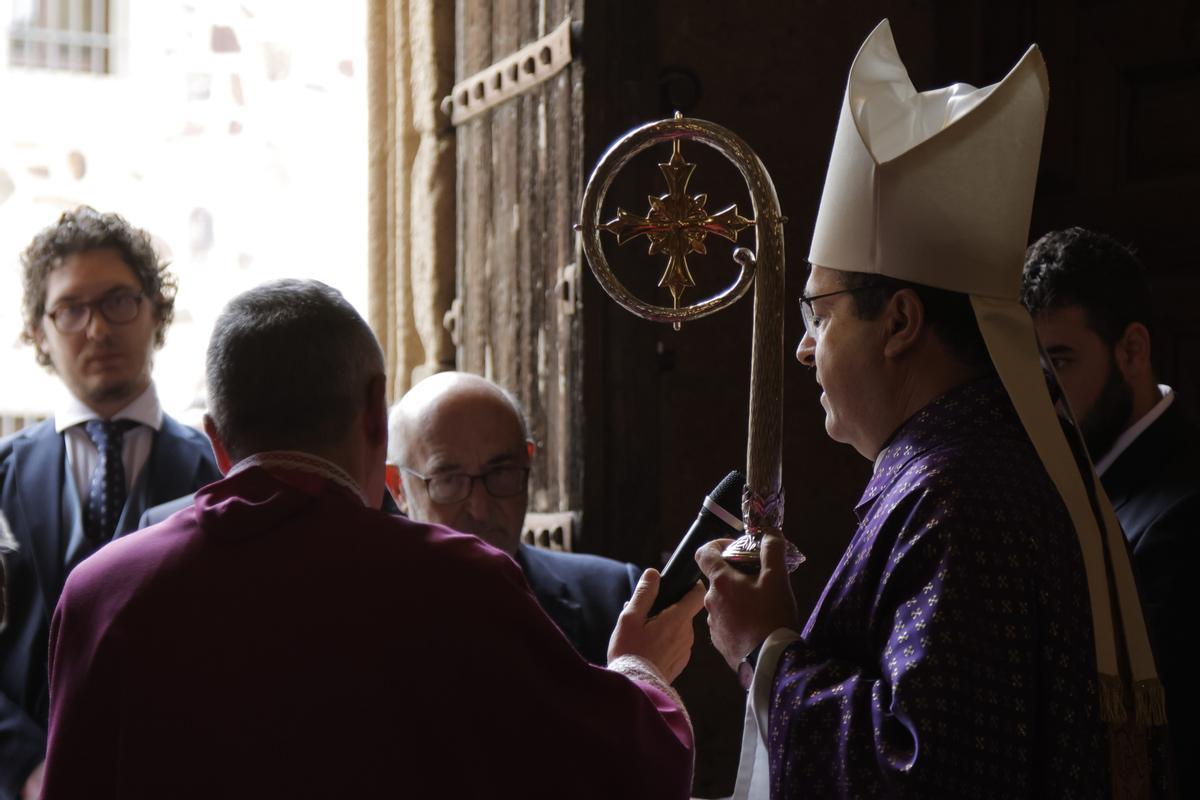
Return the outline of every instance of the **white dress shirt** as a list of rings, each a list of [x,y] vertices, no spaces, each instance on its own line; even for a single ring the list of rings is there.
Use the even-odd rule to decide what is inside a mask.
[[[1103,476],[1105,472],[1130,445],[1154,422],[1164,413],[1174,400],[1174,394],[1171,386],[1159,384],[1158,389],[1162,398],[1145,415],[1118,437],[1108,452],[1095,463],[1097,475]]]

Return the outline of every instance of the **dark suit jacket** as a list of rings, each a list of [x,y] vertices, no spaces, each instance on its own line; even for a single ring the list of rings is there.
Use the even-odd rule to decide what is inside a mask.
[[[0,800],[17,797],[27,775],[44,757],[48,707],[47,684],[47,647],[49,623],[66,578],[64,554],[70,534],[71,504],[78,506],[77,497],[63,497],[67,484],[64,436],[55,432],[52,418],[0,441],[0,509],[8,519],[20,549],[6,557],[8,576],[8,624],[0,634]],[[115,536],[133,531],[144,509],[191,492],[221,477],[205,436],[165,416],[146,463],[131,491]]]
[[[1144,610],[1156,655],[1157,665],[1167,693],[1167,711],[1176,753],[1176,767],[1180,780],[1181,797],[1186,795],[1185,788],[1196,784],[1187,777],[1196,770],[1190,765],[1197,695],[1184,650],[1191,631],[1190,590],[1196,574],[1200,526],[1200,432],[1185,420],[1176,401],[1118,457],[1101,478],[1130,544]]]
[[[158,523],[175,513],[194,504],[194,492],[165,503],[146,509],[139,518],[138,529],[144,528]]]
[[[536,548],[521,544],[515,557],[542,608],[588,662],[606,665],[609,639],[625,602],[630,598],[640,576],[640,570],[634,565],[592,555],[560,552]]]

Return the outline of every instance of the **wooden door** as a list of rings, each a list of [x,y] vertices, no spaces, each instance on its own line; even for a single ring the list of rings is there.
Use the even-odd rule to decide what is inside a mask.
[[[458,368],[487,376],[514,393],[523,405],[538,449],[531,477],[531,512],[571,512],[574,548],[647,563],[657,556],[657,541],[643,547],[644,531],[657,512],[657,503],[612,503],[614,485],[656,474],[657,459],[638,449],[650,445],[636,420],[623,426],[622,401],[610,402],[614,393],[637,391],[610,377],[639,380],[644,371],[633,366],[653,363],[654,350],[632,345],[631,320],[604,297],[586,270],[574,231],[587,171],[614,136],[657,112],[657,32],[655,3],[609,3],[598,0],[458,0],[456,7],[456,82],[475,74],[544,35],[569,18],[573,24],[571,64],[557,75],[457,126],[457,297],[454,309]],[[614,419],[624,433],[610,436]],[[657,403],[657,397],[645,396],[638,403]]]
[[[531,511],[579,511],[582,494],[580,415],[576,412],[581,354],[580,318],[575,290],[575,239],[571,226],[581,187],[581,66],[573,64],[551,78],[457,126],[458,226],[456,328],[458,368],[488,377],[515,394],[523,406],[538,450],[531,475]],[[459,0],[456,9],[456,82],[468,78],[551,31],[567,18],[579,18],[578,0]]]

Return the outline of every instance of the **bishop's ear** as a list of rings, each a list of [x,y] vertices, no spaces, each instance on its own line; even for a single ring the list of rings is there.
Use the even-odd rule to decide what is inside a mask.
[[[925,311],[922,301],[915,291],[909,288],[904,288],[895,292],[884,307],[883,316],[885,336],[884,356],[891,358],[900,357],[912,349],[923,334],[925,326]]]

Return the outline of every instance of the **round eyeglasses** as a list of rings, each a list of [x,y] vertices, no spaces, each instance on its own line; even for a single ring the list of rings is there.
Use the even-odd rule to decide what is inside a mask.
[[[128,324],[137,318],[144,295],[127,292],[115,292],[89,302],[74,302],[61,305],[46,313],[61,334],[73,334],[84,330],[90,323],[94,311],[98,311],[105,321],[114,325]]]
[[[474,475],[463,473],[451,473],[426,476],[404,467],[399,469],[425,482],[427,493],[432,501],[441,505],[448,505],[462,502],[471,494],[476,480],[481,481],[489,495],[498,499],[516,496],[526,490],[530,468],[505,466]]]

